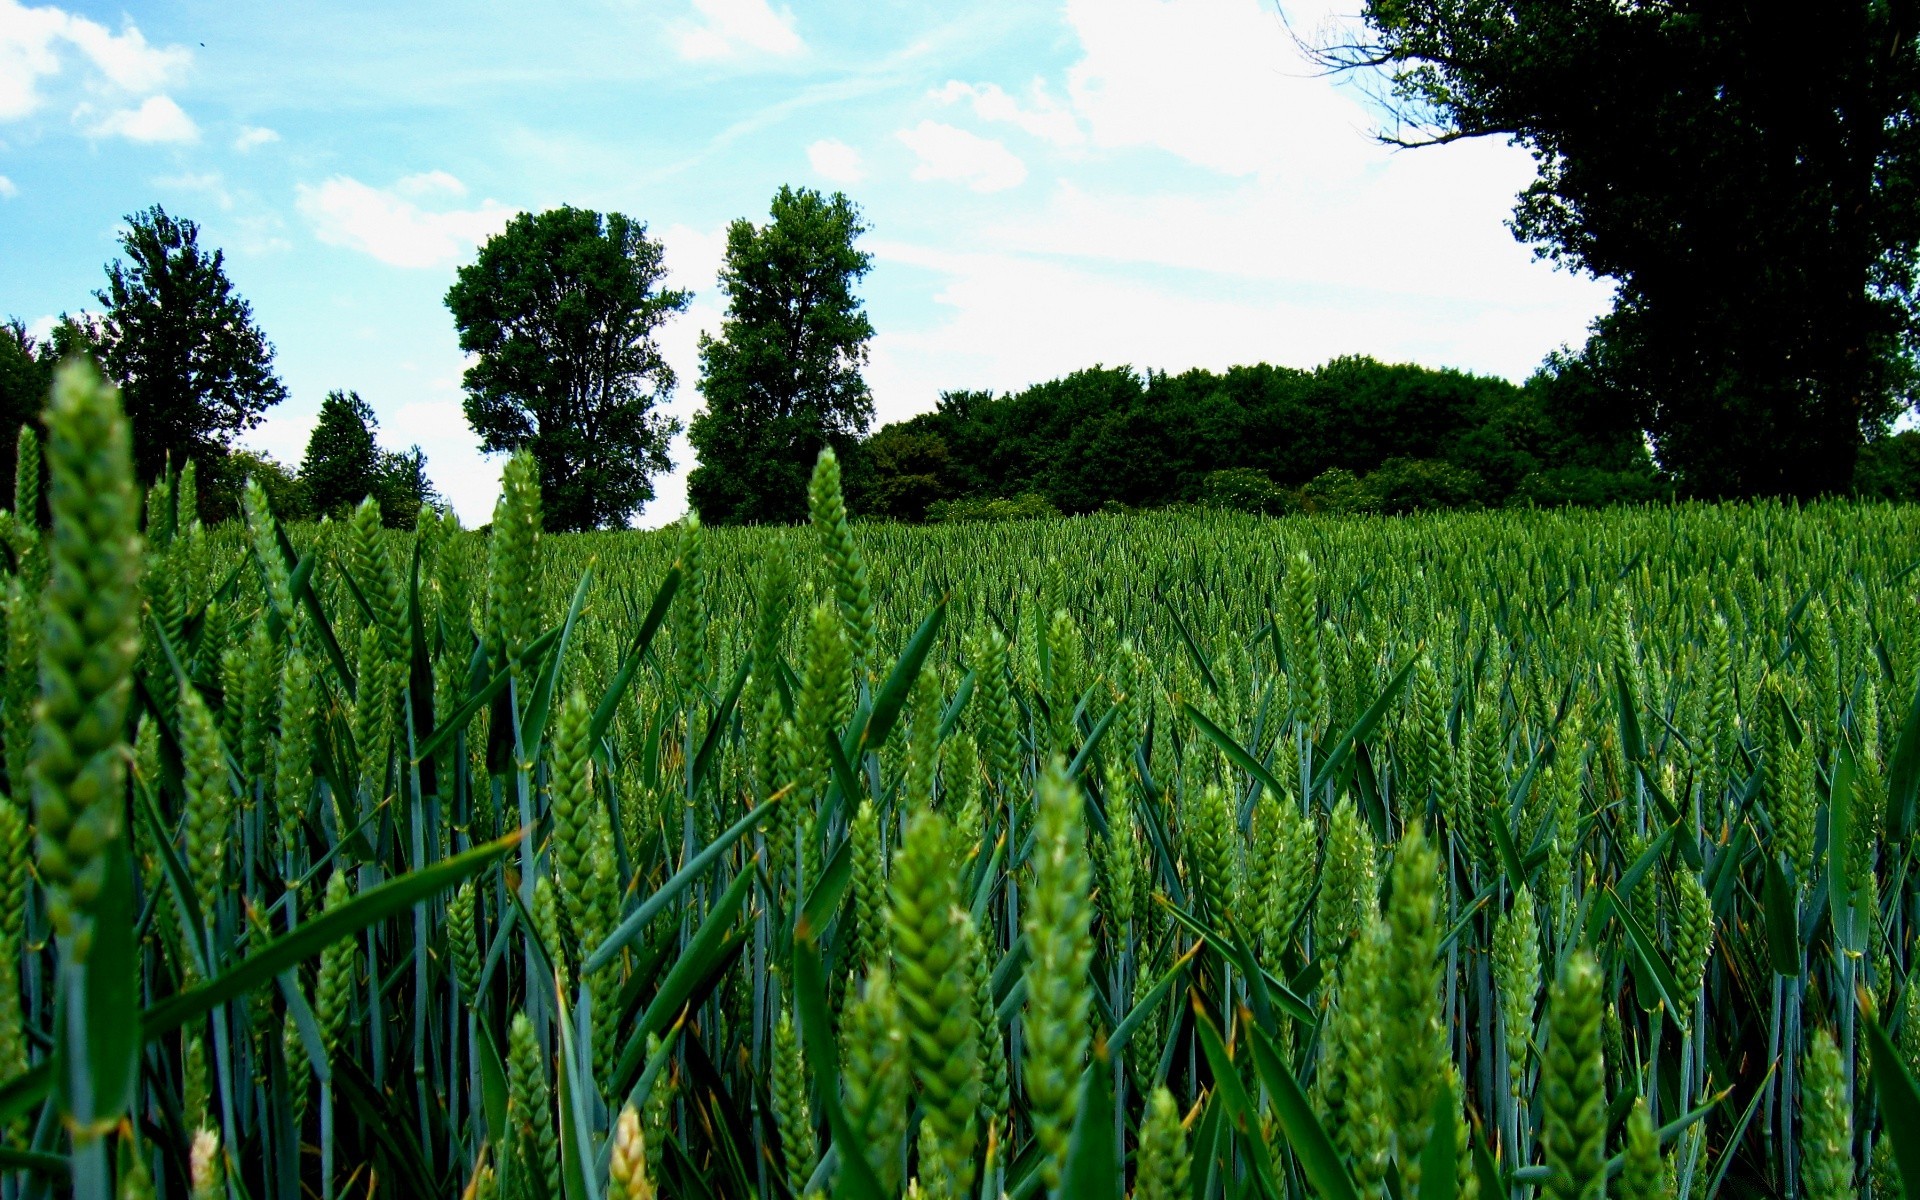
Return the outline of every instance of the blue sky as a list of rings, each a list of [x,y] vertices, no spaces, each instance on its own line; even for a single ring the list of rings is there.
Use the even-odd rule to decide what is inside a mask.
[[[1338,2],[1254,0],[820,0],[588,0],[563,6],[484,2],[30,4],[0,0],[0,312],[38,324],[90,306],[124,214],[154,203],[199,222],[272,342],[291,397],[247,443],[296,464],[326,390],[356,388],[379,416],[383,444],[424,448],[432,477],[470,525],[488,519],[502,460],[480,455],[460,409],[462,358],[442,297],[458,265],[515,211],[572,203],[646,220],[694,305],[663,336],[681,383],[669,408],[684,418],[698,408],[696,340],[722,313],[713,279],[727,222],[764,213],[782,182],[844,190],[865,209],[874,268],[863,291],[876,332],[868,375],[882,422],[931,408],[942,389],[1013,389],[1098,362],[1175,370],[1263,361],[1306,367],[1347,352],[1524,378],[1549,350],[1578,340],[1610,295],[1607,285],[1553,270],[1511,239],[1502,223],[1532,168],[1523,150],[1484,142],[1397,153],[1370,140],[1377,118],[1353,86],[1316,76],[1287,29],[1312,37],[1348,20]],[[679,516],[691,455],[682,441],[642,525]]]

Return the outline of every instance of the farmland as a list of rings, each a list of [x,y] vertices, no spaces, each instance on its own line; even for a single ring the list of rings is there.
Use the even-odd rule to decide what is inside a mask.
[[[8,1188],[135,1196],[471,1195],[540,1200],[702,1196],[1540,1196],[1897,1195],[1920,1119],[1912,864],[1920,758],[1919,511],[1839,502],[1272,520],[1200,511],[932,527],[848,524],[832,459],[814,471],[808,527],[543,535],[531,460],[515,458],[489,531],[426,512],[412,533],[384,531],[371,504],[347,521],[280,527],[254,488],[243,521],[200,527],[187,474],[137,496],[111,392],[65,374],[50,417],[50,530],[10,522],[0,859],[9,875],[0,922],[0,1094]],[[15,511],[40,507],[27,470]]]

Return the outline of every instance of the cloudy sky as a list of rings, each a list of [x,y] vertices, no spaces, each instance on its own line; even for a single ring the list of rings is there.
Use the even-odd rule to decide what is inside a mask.
[[[199,221],[271,340],[291,396],[248,443],[296,464],[325,391],[356,388],[378,413],[384,445],[421,445],[436,482],[470,524],[488,519],[501,463],[478,453],[460,408],[462,357],[442,298],[457,266],[514,211],[572,203],[646,220],[695,303],[665,334],[681,382],[670,408],[683,417],[698,409],[696,338],[721,316],[714,278],[726,222],[764,214],[780,183],[844,190],[866,210],[874,268],[863,291],[877,332],[868,375],[882,422],[931,408],[942,389],[1012,389],[1098,362],[1175,370],[1262,361],[1305,367],[1348,352],[1523,378],[1555,346],[1579,341],[1609,290],[1535,261],[1502,224],[1531,167],[1523,150],[1482,142],[1395,153],[1370,140],[1378,119],[1353,87],[1316,76],[1288,33],[1325,34],[1352,2],[1250,0],[798,0],[596,0],[547,6],[486,0],[244,5],[203,0],[45,5],[0,0],[0,313],[39,323],[89,306],[125,214],[154,203]],[[643,525],[679,516],[690,455],[683,441]]]

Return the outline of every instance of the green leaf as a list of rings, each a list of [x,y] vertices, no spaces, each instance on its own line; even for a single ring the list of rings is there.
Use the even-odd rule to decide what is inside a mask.
[[[590,724],[590,740],[596,743],[603,738],[653,638],[662,624],[683,577],[682,569],[676,565],[669,570],[656,594],[651,607],[631,645],[595,709]]]
[[[744,687],[749,671],[751,657],[743,656],[737,667],[727,696],[710,721],[702,745],[695,758],[687,782],[689,801],[697,798],[716,761],[717,750],[730,724],[732,714]]]
[[[106,849],[107,875],[96,904],[93,939],[85,965],[87,1016],[87,1059],[93,1096],[93,1117],[103,1120],[125,1113],[134,1103],[143,1043],[139,1010],[140,991],[139,948],[135,935],[129,838],[122,836]]]
[[[1691,1004],[1683,1003],[1679,984],[1659,946],[1636,918],[1627,904],[1610,889],[1615,914],[1626,931],[1629,947],[1634,957],[1640,978],[1654,986],[1656,997],[1676,1018],[1691,1011]],[[1643,1001],[1650,1010],[1652,1005]]]
[[[1920,687],[1916,687],[1900,729],[1891,761],[1887,784],[1887,827],[1889,839],[1896,844],[1905,844],[1914,833],[1917,801],[1920,797]]]
[[[907,644],[875,698],[872,710],[857,740],[849,743],[847,757],[853,760],[866,750],[876,748],[884,743],[901,713],[913,684],[923,666],[946,616],[947,600],[943,597],[925,617]]]
[[[509,1139],[505,1136],[508,1130],[506,1119],[509,1091],[503,1059],[490,1028],[477,1021],[475,1042],[480,1071],[482,1102],[489,1133],[495,1145],[504,1145]]]
[[[1337,777],[1357,744],[1370,737],[1411,676],[1416,662],[1411,660],[1399,670],[1373,702],[1341,737],[1316,768],[1309,790],[1317,793],[1330,780]]]
[[[1107,1042],[1109,1053],[1119,1054],[1140,1026],[1145,1023],[1157,1006],[1162,1003],[1169,992],[1185,974],[1197,952],[1197,947],[1182,955],[1161,977],[1147,993],[1138,1000],[1114,1029]]]
[[[567,1003],[565,989],[556,976],[554,989],[560,1046],[555,1061],[563,1190],[567,1200],[600,1200],[591,1122],[595,1102],[584,1089],[589,1076],[582,1049],[574,1035],[574,1015]]]
[[[1456,1200],[1458,1166],[1456,1140],[1455,1098],[1451,1088],[1440,1087],[1434,1099],[1431,1123],[1427,1143],[1420,1157],[1421,1175],[1418,1200]]]
[[[1624,670],[1616,663],[1614,671],[1616,687],[1615,694],[1623,757],[1628,763],[1638,765],[1645,757],[1645,749],[1638,718],[1638,701],[1633,691],[1631,682]]]
[[[679,1014],[688,997],[736,946],[729,946],[727,937],[748,895],[755,874],[751,866],[743,866],[721,897],[716,901],[683,952],[675,961],[635,1027],[612,1081],[616,1093],[625,1089],[617,1085],[638,1073],[647,1035],[661,1033]]]
[[[1178,922],[1204,941],[1217,952],[1234,963],[1250,978],[1258,965],[1243,959],[1239,951],[1232,942],[1162,896],[1156,897]],[[1291,1017],[1307,1025],[1314,1025],[1317,1021],[1315,1010],[1285,984],[1274,978],[1261,968],[1261,978],[1274,1002]]]
[[[795,1013],[810,1075],[825,1083],[814,1090],[828,1120],[840,1164],[834,1190],[835,1200],[887,1200],[869,1165],[865,1143],[844,1112],[840,1094],[836,1046],[827,1012],[824,970],[817,941],[810,931],[799,931],[793,940]]]
[[[1779,975],[1796,978],[1800,973],[1800,947],[1794,890],[1788,882],[1777,854],[1764,853],[1765,865],[1763,900],[1769,956],[1773,971]]]
[[[1065,1200],[1121,1200],[1120,1179],[1117,1166],[1118,1148],[1115,1142],[1111,1065],[1104,1053],[1097,1052],[1083,1074],[1075,1115],[1070,1134],[1058,1196]]]
[[[1871,1047],[1872,1072],[1885,1128],[1883,1135],[1891,1142],[1906,1196],[1920,1196],[1920,1088],[1875,1014],[1869,1009],[1863,1013]]]
[[[1189,701],[1183,701],[1183,707],[1189,719],[1201,733],[1211,741],[1233,762],[1277,798],[1285,798],[1289,793],[1270,772],[1229,734],[1223,730]]]
[[[562,663],[574,628],[581,613],[593,573],[591,560],[577,584],[564,619],[559,628],[557,645],[552,655],[546,659],[523,714],[520,726],[522,751],[530,758],[541,743],[553,705]],[[538,661],[529,654],[522,662]]]
[[[592,973],[600,969],[631,941],[642,933],[655,916],[708,867],[771,812],[777,801],[769,800],[752,810],[692,858],[621,923],[583,964],[583,973]],[[743,870],[742,875],[752,874]]]
[[[1241,1135],[1254,1176],[1268,1196],[1277,1199],[1286,1195],[1277,1180],[1265,1143],[1258,1111],[1241,1081],[1239,1073],[1210,1017],[1196,998],[1193,1007],[1196,1032],[1213,1073],[1215,1091],[1225,1104],[1235,1127]],[[1242,1029],[1253,1029],[1249,1023]]]
[[[1305,1176],[1321,1200],[1358,1200],[1357,1188],[1308,1098],[1270,1038],[1258,1028],[1249,1028],[1249,1042],[1258,1076],[1267,1092],[1279,1125],[1293,1149]]]
[[[280,973],[318,954],[322,948],[462,882],[509,852],[520,842],[520,830],[504,837],[367,889],[336,909],[324,911],[263,946],[213,980],[149,1006],[144,1017],[147,1038],[153,1038],[177,1028],[226,1001],[269,982]]]
[[[1861,890],[1851,875],[1848,848],[1851,844],[1853,784],[1856,766],[1850,746],[1842,740],[1835,760],[1829,795],[1829,835],[1826,847],[1829,885],[1828,896],[1837,949],[1857,955],[1865,953],[1867,940],[1866,922],[1862,919]]]

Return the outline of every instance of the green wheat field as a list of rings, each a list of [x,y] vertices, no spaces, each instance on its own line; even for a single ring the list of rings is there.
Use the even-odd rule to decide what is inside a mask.
[[[6,550],[0,871],[0,1195],[222,1198],[1075,1197],[1456,1200],[1890,1196],[1920,1187],[1920,1010],[1913,869],[1920,772],[1920,509],[1836,503],[1271,520],[1195,512],[912,528],[848,523],[831,457],[813,474],[810,527],[543,536],[532,460],[514,458],[490,529],[473,532],[427,510],[412,534],[383,532],[371,503],[347,521],[280,528],[256,487],[242,523],[201,528],[189,473],[139,493],[115,393],[75,368],[57,382],[44,451],[28,435]]]

